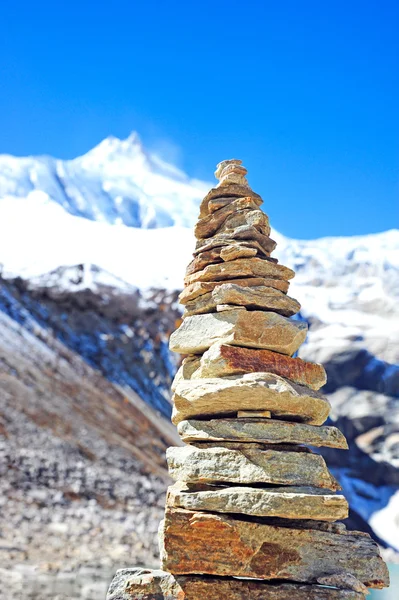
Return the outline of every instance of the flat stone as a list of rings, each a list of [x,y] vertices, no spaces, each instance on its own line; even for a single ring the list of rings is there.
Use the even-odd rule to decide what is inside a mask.
[[[242,166],[242,159],[227,159],[219,162],[214,173],[216,179],[220,180],[228,169],[238,167],[242,169],[241,173],[246,174],[247,172],[246,168]]]
[[[164,522],[160,529],[161,567],[176,574],[197,573],[222,576],[231,576],[267,579],[292,580],[298,582],[316,583],[318,578],[335,573],[349,573],[368,587],[381,588],[390,584],[387,568],[380,556],[377,544],[366,534],[337,528],[325,529],[319,528],[316,521],[269,522],[254,518],[240,518],[224,515],[167,508]]]
[[[271,415],[272,416],[270,411],[253,411],[243,410],[237,412],[237,418],[241,419],[244,418],[248,419],[249,418],[271,418]]]
[[[196,253],[186,269],[186,276],[201,271],[207,266],[211,264],[218,264],[222,262],[229,262],[229,260],[235,260],[239,258],[249,258],[257,256],[270,262],[277,264],[277,260],[267,255],[262,247],[257,242],[249,240],[230,240],[229,238],[220,240],[219,237],[215,242],[215,238],[211,238],[210,249]],[[223,252],[234,247],[234,252],[235,256],[230,252],[230,257],[227,253],[227,258],[222,257]]]
[[[364,600],[364,595],[350,590],[342,590],[313,585],[286,583],[267,583],[262,581],[240,580],[235,578],[199,576],[176,576],[164,571],[138,568],[118,570],[110,586],[106,600],[250,600]]]
[[[209,265],[202,270],[186,277],[184,282],[188,285],[197,281],[222,281],[226,279],[231,279],[239,277],[259,277],[268,278],[272,277],[285,280],[291,280],[294,276],[294,272],[283,265],[273,263],[264,259],[256,258],[240,259],[232,261]]]
[[[291,382],[273,374],[267,373],[250,373],[244,375],[220,378],[198,379],[187,380],[180,378],[176,381],[173,403],[172,421],[176,424],[183,420],[195,417],[204,417],[214,415],[230,415],[241,410],[269,410],[274,417],[317,425],[322,425],[328,417],[331,408],[327,399],[318,392]]]
[[[269,236],[271,231],[268,217],[263,211],[256,207],[257,208],[248,208],[232,212],[218,229],[214,233],[214,235],[218,235],[222,233],[227,234],[233,234],[241,227],[253,227],[265,236]]]
[[[326,373],[323,366],[319,364],[307,362],[299,358],[294,358],[270,351],[244,348],[222,344],[214,344],[203,354],[198,370],[192,374],[194,378],[220,377],[250,372],[270,372],[289,379],[301,385],[317,390],[324,386],[327,380]]]
[[[223,224],[229,216],[238,211],[243,210],[258,210],[258,204],[250,197],[249,196],[231,200],[230,202],[215,212],[197,221],[194,230],[195,235],[197,239],[203,239],[214,235]],[[270,225],[268,226],[267,236],[270,232]]]
[[[240,241],[246,240],[247,241],[256,242],[257,247],[261,248],[262,254],[269,256],[278,244],[267,235],[263,233],[255,225],[243,224],[234,228],[223,228],[210,238],[197,240],[194,254],[206,251],[216,247],[234,244],[237,240]]]
[[[262,198],[247,185],[232,184],[228,186],[216,187],[211,189],[201,202],[200,209],[199,218],[203,218],[209,214],[208,202],[217,198],[237,198],[250,196],[259,207],[263,202]]]
[[[252,287],[243,287],[237,284],[222,284],[216,287],[212,291],[186,303],[184,317],[216,311],[216,305],[225,304],[243,306],[248,309],[258,309],[276,312],[284,316],[289,317],[299,312],[301,306],[296,300],[288,296],[275,288],[262,286]]]
[[[168,488],[167,501],[168,506],[187,509],[223,513],[243,514],[261,517],[277,517],[289,519],[304,519],[328,521],[333,521],[348,518],[348,504],[344,496],[321,492],[320,489],[307,487],[277,487],[265,488],[208,486],[196,484],[178,483]]]
[[[271,444],[305,444],[316,447],[326,447],[344,449],[349,449],[345,437],[338,428],[329,426],[317,426],[271,419],[247,419],[226,418],[222,419],[202,420],[188,420],[178,423],[178,432],[183,441],[187,443],[199,441],[224,441],[257,442]]]
[[[252,277],[252,278],[235,279],[215,282],[196,282],[184,288],[179,297],[179,301],[181,304],[185,304],[189,301],[194,299],[211,291],[216,287],[221,285],[230,283],[239,285],[242,287],[255,287],[260,286],[271,287],[279,290],[283,292],[287,292],[289,285],[287,281],[269,278],[269,279]]]
[[[222,260],[226,262],[240,258],[249,258],[253,257],[257,255],[257,250],[254,248],[243,246],[239,244],[234,244],[236,245],[232,245],[226,246],[221,248],[220,252],[220,256]]]
[[[341,487],[329,472],[322,456],[304,451],[295,451],[277,450],[269,448],[262,449],[260,445],[245,444],[228,447],[227,443],[216,443],[207,447],[184,446],[167,448],[166,455],[169,473],[173,480],[194,483],[219,483],[256,484],[261,483],[283,485],[308,486],[329,489],[335,491]]]
[[[171,334],[169,346],[172,351],[184,354],[201,354],[213,344],[218,342],[231,345],[270,350],[291,356],[306,339],[307,329],[307,324],[301,321],[293,321],[273,312],[232,310],[225,313],[209,313],[185,318],[179,328]]]

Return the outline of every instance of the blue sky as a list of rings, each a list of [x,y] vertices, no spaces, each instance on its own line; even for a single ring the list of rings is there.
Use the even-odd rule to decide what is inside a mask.
[[[19,155],[48,154],[67,159],[84,153],[109,134],[124,138],[135,128],[146,144],[179,164],[191,175],[210,180],[216,163],[225,158],[240,157],[248,168],[250,185],[262,195],[273,225],[287,235],[304,238],[376,232],[398,226],[399,91],[399,4],[395,1],[257,1],[179,2],[119,0],[19,1],[0,3],[0,152]]]

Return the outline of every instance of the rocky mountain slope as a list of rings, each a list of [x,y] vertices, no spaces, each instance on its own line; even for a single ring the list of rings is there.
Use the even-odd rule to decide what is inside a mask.
[[[82,566],[149,563],[156,552],[154,537],[166,485],[163,452],[175,434],[169,423],[169,386],[177,365],[166,345],[180,315],[177,296],[194,242],[191,227],[197,213],[199,200],[209,185],[192,179],[146,152],[135,134],[125,141],[109,138],[83,157],[64,162],[48,157],[30,158],[0,157],[0,378],[1,449],[6,465],[0,481],[8,503],[1,520],[2,564],[78,569]],[[298,273],[290,290],[303,306],[299,316],[311,325],[307,342],[301,349],[301,357],[325,363],[329,379],[326,390],[333,405],[333,417],[350,440],[349,453],[329,451],[328,460],[343,483],[351,505],[351,525],[372,531],[384,546],[397,548],[399,536],[399,307],[399,231],[352,238],[332,238],[308,241],[292,240],[273,232],[278,245],[275,256]],[[80,597],[81,589],[66,597]]]

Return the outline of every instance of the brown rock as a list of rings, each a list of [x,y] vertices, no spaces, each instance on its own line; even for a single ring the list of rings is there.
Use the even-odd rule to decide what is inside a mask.
[[[249,258],[253,257],[257,255],[257,250],[254,248],[243,246],[239,244],[234,244],[236,245],[232,245],[221,247],[220,254],[221,259],[226,262],[240,258]]]
[[[179,302],[182,304],[186,304],[187,302],[205,294],[211,291],[216,287],[220,285],[230,283],[239,285],[242,287],[255,287],[259,286],[272,287],[286,293],[290,284],[286,281],[277,279],[268,279],[252,277],[254,278],[249,278],[226,280],[222,282],[196,282],[184,288],[179,297]]]
[[[288,583],[272,584],[261,581],[240,580],[233,578],[226,578],[173,575],[164,571],[137,568],[135,569],[122,569],[117,572],[109,589],[106,600],[250,600],[364,600],[364,595],[350,590],[341,590],[314,585]]]
[[[341,495],[330,494],[317,488],[288,486],[287,487],[253,488],[247,486],[225,487],[212,485],[190,484],[179,482],[168,488],[167,501],[167,506],[195,510],[223,513],[243,514],[261,517],[277,517],[289,519],[304,519],[329,521],[348,518],[348,504],[345,498]],[[342,586],[351,589],[350,585]]]
[[[291,280],[294,276],[294,272],[283,265],[275,264],[257,257],[248,259],[239,259],[232,261],[209,265],[204,269],[185,278],[186,285],[188,285],[197,281],[222,281],[226,279],[233,279],[239,277],[257,277],[270,278],[272,277],[285,280]]]
[[[183,420],[195,417],[217,415],[230,415],[236,413],[240,410],[269,410],[274,417],[297,421],[317,425],[323,424],[327,418],[330,410],[330,405],[327,399],[319,393],[269,373],[252,373],[243,375],[221,378],[178,380],[173,398],[174,405],[172,415],[172,421],[176,424]]]
[[[234,259],[232,253],[230,260],[235,260],[238,258],[249,258],[259,256],[263,259],[267,260],[276,264],[277,260],[266,255],[264,251],[257,242],[249,240],[233,240],[231,244],[230,244],[229,240],[214,244],[214,238],[212,238],[212,245],[216,246],[208,250],[196,254],[186,269],[186,276],[202,270],[207,266],[211,264],[216,264],[229,261],[222,257],[223,251],[234,248]]]
[[[260,196],[251,190],[248,185],[230,184],[232,185],[227,186],[212,188],[204,198],[201,203],[199,217],[202,218],[209,214],[208,201],[219,198],[230,198],[230,199],[250,196],[259,207],[263,201]]]
[[[317,390],[324,386],[327,380],[325,371],[322,365],[305,361],[299,358],[293,358],[272,351],[243,348],[238,346],[231,346],[223,344],[213,344],[201,358],[200,366],[194,374],[194,378],[220,377],[250,372],[267,372],[276,374],[312,389]]]
[[[237,411],[237,418],[239,419],[258,418],[262,418],[262,419],[266,418],[270,419],[272,416],[270,411],[266,410],[253,411],[249,410],[239,410],[241,411]]]
[[[309,526],[310,521],[306,521],[305,527],[298,522],[270,524],[261,520],[238,519],[229,516],[167,508],[165,515],[165,520],[160,530],[160,541],[162,568],[177,574],[195,573],[267,579],[284,579],[304,582],[315,583],[319,577],[340,572],[351,574],[368,587],[381,588],[389,584],[388,571],[379,554],[378,546],[366,533],[324,530]]]
[[[306,444],[311,446],[347,449],[348,445],[344,436],[337,427],[323,426],[315,426],[299,423],[269,419],[247,419],[226,418],[222,419],[202,420],[188,420],[178,423],[178,432],[183,441],[187,443],[199,441],[224,441],[257,442],[271,444]]]
[[[184,317],[211,312],[215,312],[217,305],[228,304],[234,306],[242,306],[250,310],[256,309],[272,311],[283,315],[289,317],[297,313],[301,308],[298,302],[275,288],[262,286],[253,287],[243,286],[231,283],[227,284],[222,283],[210,292],[186,303]]]
[[[251,241],[253,245],[257,245],[261,250],[261,253],[269,256],[276,246],[276,242],[267,235],[260,232],[258,228],[252,225],[243,225],[231,230],[224,231],[222,230],[212,237],[197,241],[195,248],[194,255],[211,249],[217,247],[234,244],[237,241]]]
[[[335,491],[341,487],[329,472],[322,456],[305,451],[290,451],[264,447],[259,444],[237,444],[230,447],[227,442],[197,446],[171,447],[167,449],[166,457],[170,476],[176,481],[182,481],[192,483],[221,483],[256,484],[260,483],[284,485],[307,486],[329,489]]]
[[[197,239],[202,239],[207,238],[215,234],[218,230],[225,222],[228,217],[234,213],[243,209],[248,210],[250,209],[257,210],[259,205],[250,197],[243,197],[241,198],[233,199],[227,204],[212,214],[198,220],[194,230],[195,235]],[[266,234],[269,235],[270,231],[270,225]]]
[[[273,312],[232,310],[227,313],[212,313],[194,316],[185,318],[180,326],[170,337],[170,350],[183,354],[199,354],[205,351],[214,343],[221,343],[247,347],[272,350],[287,355],[292,355],[306,339],[307,325],[301,321],[293,321]]]

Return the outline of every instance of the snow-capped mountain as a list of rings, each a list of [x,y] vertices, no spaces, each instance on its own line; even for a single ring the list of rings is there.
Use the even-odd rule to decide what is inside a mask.
[[[197,217],[199,201],[213,184],[194,180],[144,149],[136,133],[125,140],[109,137],[85,155],[67,162],[49,157],[18,158],[0,155],[0,289],[0,310],[34,335],[36,326],[47,331],[115,385],[135,390],[147,404],[166,416],[170,410],[168,392],[175,365],[167,349],[167,339],[179,315],[176,299],[194,244],[192,228]],[[330,457],[336,473],[344,483],[353,510],[362,523],[372,523],[378,536],[393,546],[398,532],[392,514],[397,518],[395,491],[399,488],[399,367],[399,230],[373,235],[296,241],[274,231],[272,236],[278,243],[274,256],[297,273],[288,292],[302,303],[301,315],[310,325],[307,343],[301,347],[301,357],[325,363],[329,380],[326,388],[333,405],[333,414],[353,445],[345,460],[341,454]],[[18,362],[9,367],[14,378]]]
[[[132,227],[149,228],[179,225],[190,227],[196,215],[198,203],[209,185],[189,178],[180,170],[145,150],[137,134],[133,132],[127,139],[121,140],[112,136],[107,138],[86,154],[73,160],[61,160],[46,156],[38,157],[18,158],[6,155],[0,156],[0,198],[29,199],[33,202],[49,199],[73,215],[111,224],[122,224]]]

